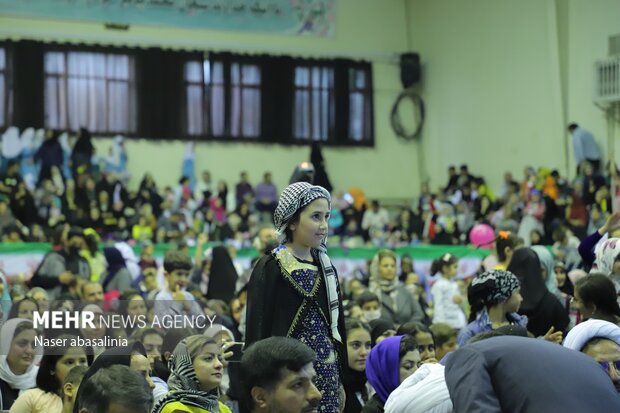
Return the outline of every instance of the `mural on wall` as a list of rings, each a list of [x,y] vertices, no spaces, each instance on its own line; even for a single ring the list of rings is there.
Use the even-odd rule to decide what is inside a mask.
[[[335,35],[335,16],[336,0],[0,0],[0,14],[8,14],[21,16],[51,18],[65,20],[84,20],[120,24],[136,24],[239,31],[267,32],[326,37]]]

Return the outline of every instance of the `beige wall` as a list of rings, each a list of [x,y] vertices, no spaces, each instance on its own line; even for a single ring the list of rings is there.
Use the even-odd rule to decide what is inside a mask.
[[[592,98],[594,60],[607,56],[607,36],[620,32],[620,0],[533,0],[511,1],[481,0],[463,2],[457,1],[410,0],[409,14],[412,48],[421,52],[425,73],[422,92],[427,105],[427,122],[423,139],[425,156],[433,188],[445,183],[447,165],[468,163],[473,172],[487,177],[494,189],[500,188],[503,171],[511,171],[520,178],[525,165],[553,167],[572,174],[575,168],[569,136],[564,132],[567,122],[575,120],[593,132],[604,149],[606,145],[606,124],[601,111],[594,106]]]
[[[221,49],[244,52],[265,52],[312,56],[347,56],[367,59],[373,62],[375,94],[375,148],[343,149],[325,148],[324,153],[330,178],[336,189],[345,189],[351,186],[362,186],[369,196],[385,198],[412,197],[418,188],[414,161],[415,154],[413,145],[399,142],[390,128],[388,115],[392,104],[401,88],[395,56],[405,49],[407,38],[403,0],[338,0],[336,37],[327,39],[306,37],[167,28],[133,27],[126,33],[117,33],[104,30],[101,24],[34,20],[0,17],[0,37],[24,37],[48,40],[81,41],[136,45],[157,45],[203,49]],[[209,169],[215,179],[224,179],[230,184],[237,182],[240,170],[247,170],[253,182],[259,182],[265,169],[273,171],[276,184],[281,188],[286,184],[295,165],[309,157],[309,147],[285,147],[273,145],[210,143],[200,143],[197,147],[197,170]],[[131,173],[137,178],[130,183],[134,187],[145,172],[151,172],[162,185],[174,184],[180,176],[184,144],[180,142],[127,141]],[[96,147],[105,152],[111,143],[107,140],[97,140]]]
[[[331,39],[168,28],[134,27],[127,33],[106,31],[101,24],[21,19],[0,16],[0,37],[140,45],[162,45],[166,47],[280,53],[309,56],[347,56],[365,58],[374,62],[376,148],[343,149],[325,148],[324,152],[330,177],[337,189],[361,185],[370,197],[393,198],[411,197],[419,190],[419,175],[430,175],[433,188],[445,184],[447,165],[468,163],[474,173],[487,176],[493,188],[499,189],[503,171],[511,171],[520,178],[525,165],[544,165],[573,173],[574,168],[569,137],[564,131],[567,121],[577,121],[594,133],[602,146],[606,147],[606,123],[601,111],[592,104],[593,63],[595,59],[606,56],[606,37],[619,32],[620,0],[338,0],[337,35]],[[245,144],[203,143],[197,145],[197,170],[210,169],[214,178],[235,183],[240,170],[247,170],[255,183],[266,169],[273,171],[280,189],[284,186],[295,164],[308,157],[309,148]],[[417,143],[404,143],[395,137],[388,122],[391,106],[401,88],[395,56],[409,48],[421,53],[424,69],[424,79],[420,89],[425,100],[427,117],[422,140],[424,173],[418,171]],[[180,175],[184,144],[179,142],[131,141],[127,144],[135,186],[144,172],[151,172],[162,185],[175,183]],[[105,152],[110,140],[97,140],[97,147]]]

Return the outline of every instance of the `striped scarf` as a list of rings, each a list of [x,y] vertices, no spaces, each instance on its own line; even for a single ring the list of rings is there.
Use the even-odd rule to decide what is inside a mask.
[[[305,182],[296,182],[285,188],[280,196],[278,204],[274,214],[274,222],[280,243],[283,244],[287,242],[285,231],[296,212],[302,209],[316,199],[323,198],[327,200],[329,205],[329,209],[331,209],[331,197],[328,191],[324,188],[320,186],[315,186]],[[339,296],[337,290],[337,284],[336,273],[330,259],[327,255],[327,249],[325,238],[318,249],[319,265],[325,278],[331,318],[331,330],[333,338],[342,344],[342,339],[338,330],[339,306]]]
[[[218,389],[208,392],[201,390],[185,340],[177,345],[169,362],[169,366],[171,373],[168,383],[170,391],[166,396],[159,401],[152,411],[152,413],[161,413],[167,403],[179,402],[185,405],[197,407],[206,410],[211,413],[219,413],[219,393]]]

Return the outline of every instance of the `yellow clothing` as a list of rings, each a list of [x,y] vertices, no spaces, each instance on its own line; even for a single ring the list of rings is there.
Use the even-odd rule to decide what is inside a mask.
[[[495,267],[494,269],[497,270],[504,270],[504,272],[507,268],[507,266],[506,266],[502,263],[498,263]]]
[[[61,399],[58,395],[44,391],[38,388],[34,388],[23,392],[15,401],[8,413],[62,413],[63,403]]]
[[[140,240],[151,240],[153,237],[153,231],[152,227],[148,226],[141,226],[137,224],[132,227],[132,239],[139,241]]]
[[[104,255],[98,252],[93,258],[89,250],[83,249],[80,253],[88,262],[90,267],[91,275],[91,282],[99,282],[102,273],[105,271],[106,265]]]
[[[211,413],[206,410],[198,407],[191,406],[187,406],[179,402],[172,402],[166,404],[163,409],[161,409],[160,413]],[[220,413],[232,413],[230,409],[224,404],[220,401],[218,404]]]

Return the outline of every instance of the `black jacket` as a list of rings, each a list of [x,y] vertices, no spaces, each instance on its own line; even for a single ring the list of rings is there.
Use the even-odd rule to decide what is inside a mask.
[[[259,340],[274,336],[288,336],[292,330],[294,319],[298,310],[302,306],[304,299],[283,276],[276,258],[270,254],[258,260],[253,270],[248,284],[245,341],[246,347]],[[343,378],[342,367],[347,361],[346,344],[346,336],[344,324],[344,313],[341,300],[339,306],[338,330],[344,343],[333,342],[339,355],[341,370],[341,383]],[[316,300],[323,313],[329,317],[330,313],[325,282],[323,282],[323,288],[319,289]],[[338,284],[337,289],[340,295],[340,288]]]

